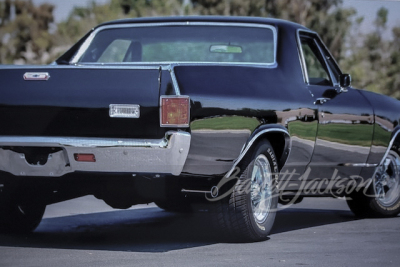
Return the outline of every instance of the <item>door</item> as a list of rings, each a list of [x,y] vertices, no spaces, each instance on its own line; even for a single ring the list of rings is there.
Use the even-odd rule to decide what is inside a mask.
[[[356,178],[367,161],[369,155],[373,133],[373,111],[371,106],[358,90],[351,88],[341,88],[339,82],[341,72],[336,63],[316,34],[306,32],[300,34],[302,54],[307,81],[307,86],[314,98],[314,103],[318,111],[318,124],[317,137],[312,158],[308,167],[310,171],[305,178],[308,180],[323,179],[327,181],[332,179],[341,180],[345,178],[350,179]]]

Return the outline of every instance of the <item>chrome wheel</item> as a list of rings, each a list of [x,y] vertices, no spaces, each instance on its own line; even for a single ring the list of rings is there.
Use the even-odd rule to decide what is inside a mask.
[[[250,193],[251,201],[251,205],[254,218],[257,223],[264,223],[268,216],[271,208],[272,188],[271,189],[272,181],[272,177],[271,166],[266,156],[262,154],[255,159],[253,168],[251,176],[251,195]]]
[[[385,160],[383,166],[380,166],[375,176],[374,189],[377,201],[379,204],[385,207],[390,207],[398,201],[400,197],[400,158],[398,154],[391,150],[389,154]]]

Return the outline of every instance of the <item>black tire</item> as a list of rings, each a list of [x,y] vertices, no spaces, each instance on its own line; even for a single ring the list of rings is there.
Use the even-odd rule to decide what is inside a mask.
[[[46,205],[32,203],[28,203],[20,204],[16,201],[12,201],[7,203],[2,203],[0,210],[0,232],[5,233],[29,233],[35,230],[40,223],[42,219],[43,215],[45,211]]]
[[[376,172],[374,179],[368,189],[360,190],[349,195],[347,199],[347,203],[352,212],[358,217],[363,218],[396,217],[400,212],[400,148],[398,143],[392,147],[390,152],[384,161],[391,163],[384,166],[379,166]]]
[[[0,177],[0,184],[4,185],[0,189],[0,232],[13,234],[24,233],[29,233],[35,230],[40,223],[46,208],[46,204],[40,200],[40,196],[30,194],[31,190],[20,186],[19,181],[14,181]]]
[[[231,194],[215,203],[212,216],[214,216],[214,220],[217,225],[217,230],[222,231],[226,238],[231,241],[238,242],[253,242],[267,240],[275,220],[278,201],[277,187],[276,187],[279,169],[278,168],[278,163],[273,149],[268,140],[263,140],[256,145],[247,154],[240,165],[245,170],[240,173],[240,177],[235,184]],[[258,172],[254,172],[256,169],[261,170],[262,167],[269,173],[270,181],[267,183],[263,182],[261,185],[256,183],[254,177]],[[256,206],[256,198],[268,190],[270,196],[265,198],[264,203],[264,212],[258,213],[254,210],[262,211],[257,208],[260,204]],[[254,188],[251,186],[255,184]]]

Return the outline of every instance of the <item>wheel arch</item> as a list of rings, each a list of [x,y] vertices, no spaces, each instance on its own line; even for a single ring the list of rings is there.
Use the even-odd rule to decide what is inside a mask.
[[[279,170],[281,170],[286,162],[291,150],[291,140],[290,135],[287,129],[283,126],[274,124],[275,125],[263,125],[257,128],[251,135],[248,139],[243,148],[239,156],[234,163],[232,169],[224,176],[229,177],[238,165],[248,153],[252,153],[252,148],[254,148],[257,144],[263,140],[268,140],[273,148],[278,161],[279,166]]]
[[[381,162],[380,162],[379,166],[382,165],[385,159],[388,155],[390,151],[395,143],[400,143],[400,126],[398,126],[394,128],[391,135],[390,142],[384,155],[382,158]]]
[[[396,127],[395,127],[391,135],[391,141],[394,141],[390,143],[392,145],[397,142],[398,143],[400,143],[400,125]]]

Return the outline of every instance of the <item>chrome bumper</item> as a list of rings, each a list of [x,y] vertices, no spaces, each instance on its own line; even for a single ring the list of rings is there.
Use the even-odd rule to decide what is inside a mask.
[[[191,137],[189,133],[172,131],[167,133],[164,138],[157,140],[131,139],[75,138],[43,137],[26,137],[4,136],[0,136],[0,170],[10,173],[17,176],[50,176],[59,177],[65,174],[77,171],[96,172],[146,173],[167,174],[180,175],[185,164],[190,147]],[[46,165],[33,165],[28,163],[25,159],[25,155],[1,148],[2,147],[53,147],[62,148],[62,150],[49,155]],[[76,161],[74,155],[77,154],[94,154],[96,162],[84,162]]]

